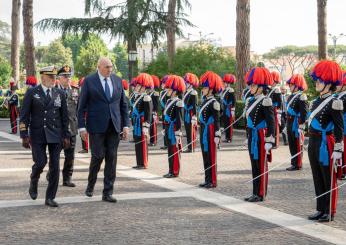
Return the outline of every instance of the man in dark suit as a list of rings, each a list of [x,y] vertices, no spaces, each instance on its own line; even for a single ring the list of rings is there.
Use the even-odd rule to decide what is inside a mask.
[[[125,94],[122,85],[122,80],[112,73],[113,66],[110,59],[103,57],[98,60],[98,71],[86,77],[81,90],[78,111],[78,119],[79,129],[82,139],[85,140],[88,132],[89,134],[91,153],[91,160],[89,169],[88,184],[85,194],[90,197],[92,196],[98,173],[103,159],[105,159],[104,178],[103,201],[116,202],[116,199],[112,197],[113,191],[113,187],[116,176],[117,150],[121,134],[124,139],[127,139],[129,122],[128,111],[128,107]],[[86,112],[86,118],[84,117]]]
[[[37,187],[40,176],[47,162],[46,149],[48,145],[49,157],[49,171],[50,171],[48,187],[47,187],[45,204],[52,207],[56,207],[59,205],[54,201],[56,194],[59,181],[59,166],[61,147],[66,148],[70,146],[68,127],[68,115],[66,98],[63,92],[59,89],[54,87],[55,78],[57,71],[55,66],[42,68],[40,71],[42,84],[38,86],[31,88],[25,93],[22,109],[20,115],[20,135],[22,139],[22,143],[23,147],[32,149],[32,153],[34,164],[32,167],[31,179],[29,193],[34,201],[37,197]]]

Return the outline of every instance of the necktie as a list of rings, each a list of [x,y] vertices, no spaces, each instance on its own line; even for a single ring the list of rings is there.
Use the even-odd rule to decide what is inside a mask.
[[[111,95],[110,88],[107,81],[107,78],[104,79],[105,83],[105,93],[108,100],[109,102],[111,99]]]
[[[50,93],[50,89],[47,89],[46,94],[47,98],[47,102],[49,102],[51,99]]]

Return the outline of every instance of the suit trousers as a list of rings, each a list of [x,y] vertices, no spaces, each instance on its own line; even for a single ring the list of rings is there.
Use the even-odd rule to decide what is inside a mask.
[[[91,160],[89,168],[88,185],[87,189],[91,191],[93,190],[97,179],[97,175],[100,169],[101,164],[105,159],[104,178],[104,184],[103,195],[107,196],[113,194],[113,188],[116,176],[117,152],[120,139],[119,133],[117,133],[111,120],[110,121],[106,133],[89,133],[90,140],[91,156]]]

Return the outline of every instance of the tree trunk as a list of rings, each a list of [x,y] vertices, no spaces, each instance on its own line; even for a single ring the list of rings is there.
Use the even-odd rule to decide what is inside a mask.
[[[168,8],[167,25],[166,29],[167,41],[168,61],[168,71],[171,72],[173,71],[173,66],[175,51],[175,42],[176,22],[176,18],[175,14],[176,8],[176,0],[169,0]]]
[[[236,74],[238,82],[237,87],[236,95],[237,99],[240,99],[242,91],[245,87],[245,83],[244,78],[246,74],[250,67],[250,0],[237,0],[237,4],[236,11],[237,12],[236,27]]]
[[[136,77],[138,73],[138,59],[135,61],[128,61],[129,72],[128,76],[129,78],[130,83],[132,79],[132,78]],[[128,55],[130,51],[136,51],[137,53],[136,39],[132,38],[128,38],[127,42],[128,44]]]
[[[36,74],[35,54],[34,51],[35,51],[33,35],[33,0],[24,0],[23,3],[23,8],[22,12],[23,16],[23,25],[24,39],[25,61],[26,76],[35,76]]]
[[[317,0],[317,8],[318,28],[318,50],[319,60],[327,59],[327,0]]]
[[[21,1],[19,0],[12,0],[12,15],[11,19],[12,23],[11,28],[11,37],[12,35],[11,42],[11,56],[12,76],[17,84],[18,87],[19,85],[19,55],[20,47],[19,49],[20,41],[20,13]]]

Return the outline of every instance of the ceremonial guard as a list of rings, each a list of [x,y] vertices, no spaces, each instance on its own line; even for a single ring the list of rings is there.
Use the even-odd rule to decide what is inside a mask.
[[[257,202],[264,201],[267,194],[268,178],[268,162],[271,162],[271,150],[275,142],[274,134],[275,132],[275,121],[273,109],[273,104],[271,98],[264,95],[273,82],[270,71],[263,67],[256,67],[249,71],[246,76],[246,81],[250,88],[251,93],[253,97],[251,97],[246,105],[247,132],[248,138],[248,148],[252,166],[253,188],[253,194],[249,197],[245,198],[245,201],[252,202]]]
[[[278,112],[281,108],[282,104],[282,100],[280,88],[281,80],[280,73],[276,71],[272,71],[271,73],[273,80],[273,85],[268,91],[268,95],[266,95],[272,99],[275,121],[275,143],[274,148],[276,148],[279,146],[280,130],[279,126],[280,124],[279,119],[279,114]]]
[[[304,140],[304,134],[305,124],[307,116],[308,110],[308,103],[306,94],[302,93],[307,89],[307,85],[304,76],[299,74],[294,74],[287,82],[290,89],[291,93],[287,100],[287,133],[290,153],[291,155],[291,166],[286,169],[288,171],[293,171],[300,170],[302,167],[303,150]]]
[[[346,72],[343,73],[343,78],[341,84],[336,87],[336,98],[342,101],[343,103],[343,108],[344,128],[344,148],[342,162],[338,168],[338,170],[337,175],[339,180],[345,180],[346,178],[346,143],[345,145],[346,139],[346,114]]]
[[[65,93],[57,88],[53,87],[57,72],[56,67],[52,66],[40,69],[41,78],[42,84],[30,89],[25,94],[22,108],[20,116],[20,135],[22,139],[22,144],[24,148],[31,148],[34,164],[32,168],[31,178],[29,192],[31,198],[35,200],[37,197],[37,189],[40,176],[47,162],[47,158],[46,151],[48,146],[49,158],[49,170],[50,172],[45,204],[52,207],[56,207],[59,205],[54,201],[56,194],[59,181],[59,165],[61,146],[65,149],[69,148],[70,142],[70,137],[68,129],[68,113]]]
[[[183,111],[183,101],[179,97],[185,92],[186,88],[184,80],[180,77],[175,75],[170,75],[165,82],[165,86],[167,91],[167,95],[169,98],[166,103],[166,106],[163,113],[164,119],[165,137],[167,138],[168,152],[169,170],[168,174],[167,174],[162,177],[169,178],[178,177],[180,169],[180,155],[182,147],[182,141],[181,143],[182,134],[181,127],[182,129]]]
[[[223,81],[225,85],[225,90],[222,92],[221,99],[223,110],[222,121],[222,125],[225,131],[225,142],[229,143],[232,142],[233,134],[233,128],[232,124],[235,120],[235,110],[236,100],[232,86],[236,81],[235,75],[231,74],[225,74],[223,78]]]
[[[152,101],[153,108],[151,120],[150,131],[150,146],[156,146],[158,137],[157,136],[157,126],[159,123],[158,112],[159,114],[159,91],[158,91],[160,88],[160,80],[157,76],[153,75],[152,76],[153,83],[154,87],[154,90],[150,92],[150,96]]]
[[[186,87],[186,91],[183,96],[184,110],[184,124],[186,132],[187,140],[187,149],[185,149],[184,153],[190,153],[194,151],[196,147],[197,127],[197,109],[198,95],[195,89],[198,88],[199,83],[199,79],[196,75],[191,73],[187,73],[184,77]]]
[[[64,93],[66,98],[68,114],[68,121],[69,119],[68,129],[70,136],[70,146],[71,147],[64,149],[64,157],[65,155],[64,166],[62,171],[63,181],[63,186],[71,187],[75,187],[75,184],[71,180],[73,172],[74,161],[75,155],[76,137],[78,133],[77,113],[77,109],[79,96],[79,86],[75,81],[71,81],[72,70],[67,64],[58,70],[59,84],[57,87],[61,89]]]
[[[161,89],[162,89],[160,93],[159,100],[161,109],[162,121],[164,121],[164,112],[167,101],[169,98],[168,94],[167,96],[168,90],[165,89],[165,84],[170,75],[165,75],[161,80]],[[164,138],[164,146],[163,146],[159,149],[163,149],[163,150],[167,149],[168,145],[168,140],[165,135]],[[163,130],[165,130],[165,126],[163,122],[162,126]]]
[[[18,117],[19,97],[16,93],[17,86],[16,85],[14,81],[11,81],[10,84],[10,90],[8,95],[8,98],[6,98],[8,106],[8,109],[10,113],[10,118],[11,132],[9,133],[16,134],[17,134],[17,119]]]
[[[204,166],[205,176],[205,182],[199,185],[200,187],[211,188],[215,188],[217,185],[217,147],[220,141],[221,136],[220,123],[220,103],[216,100],[215,95],[224,89],[223,85],[222,78],[213,72],[212,71],[208,71],[202,75],[200,79],[200,83],[202,87],[202,92],[205,99],[202,104],[199,112],[200,134],[200,141],[202,152]]]
[[[307,217],[311,220],[317,220],[320,222],[328,222],[333,220],[336,213],[338,193],[337,185],[336,170],[337,166],[342,159],[342,153],[344,149],[343,142],[343,131],[344,127],[343,114],[343,101],[332,95],[338,85],[340,85],[342,80],[342,71],[339,65],[333,61],[324,60],[319,62],[312,70],[311,76],[315,82],[316,90],[320,94],[312,103],[308,120],[309,130],[309,138],[308,153],[317,199],[316,213]]]
[[[86,134],[86,138],[84,141],[81,137],[82,148],[83,149],[78,152],[78,153],[85,154],[83,153],[88,153],[89,151],[89,136],[90,135]],[[84,77],[83,77],[79,80],[78,84],[79,82],[79,94],[81,91],[81,89],[83,85],[84,81]],[[85,113],[85,119],[86,117],[86,111]]]
[[[136,79],[136,91],[138,91],[138,95],[133,105],[132,117],[133,123],[133,131],[135,143],[136,161],[137,165],[132,168],[139,169],[146,169],[148,166],[148,146],[149,132],[152,114],[152,102],[151,98],[148,94],[149,91],[153,89],[153,81],[150,75],[145,73],[141,73]]]

